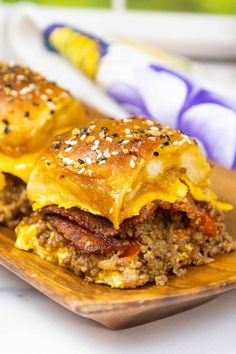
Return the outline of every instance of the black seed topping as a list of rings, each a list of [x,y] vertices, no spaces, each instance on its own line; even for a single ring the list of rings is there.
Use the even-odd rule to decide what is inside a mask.
[[[32,103],[33,106],[38,107],[39,105],[39,103],[34,101]]]
[[[103,161],[108,160],[106,159],[108,158],[104,157],[99,161]]]
[[[80,128],[80,132],[83,134],[87,134],[88,128],[84,127],[85,128]]]
[[[153,156],[157,156],[155,157],[159,156],[159,152],[155,151],[153,152]]]
[[[108,131],[108,128],[106,127],[101,127],[101,130],[105,133],[109,132]]]
[[[4,134],[9,134],[11,132],[9,128],[10,127],[5,127],[4,130]]]
[[[29,111],[25,111],[24,113],[24,117],[28,118],[30,116],[30,112]]]
[[[166,140],[170,141],[170,136],[166,134],[164,137]]]
[[[2,121],[5,125],[9,125],[9,121],[6,119],[2,119]]]
[[[47,101],[49,102],[52,102],[52,99],[50,98],[49,97]]]
[[[168,146],[169,144],[168,140],[167,142],[166,140],[163,144],[163,146]]]
[[[80,164],[84,164],[86,162],[84,160],[80,159],[78,159],[78,161]]]
[[[59,150],[61,146],[61,144],[57,143],[53,144],[52,145],[53,149],[55,150]]]
[[[47,161],[46,163],[49,167],[51,164],[51,162]]]
[[[124,139],[123,139],[119,141],[118,144],[122,144],[124,141]]]
[[[109,136],[112,138],[117,138],[119,136],[117,135],[119,134],[115,133]]]
[[[54,110],[50,110],[50,114],[52,115],[56,112]]]

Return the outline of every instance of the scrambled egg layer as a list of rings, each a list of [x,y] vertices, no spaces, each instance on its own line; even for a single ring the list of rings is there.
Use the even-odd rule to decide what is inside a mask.
[[[38,228],[37,224],[25,225],[20,224],[17,229],[17,238],[15,243],[15,247],[23,250],[27,251],[31,250],[45,260],[63,265],[63,261],[68,254],[68,248],[64,247],[59,248],[54,251],[52,251],[50,247],[45,247],[40,245],[39,240],[37,237]]]

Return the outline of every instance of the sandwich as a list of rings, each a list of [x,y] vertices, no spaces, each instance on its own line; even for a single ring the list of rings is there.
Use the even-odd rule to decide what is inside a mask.
[[[15,65],[0,63],[0,225],[13,228],[18,223],[22,216],[30,212],[31,208],[31,204],[26,196],[26,185],[31,171],[37,159],[42,152],[44,148],[48,146],[54,135],[81,123],[83,125],[86,120],[86,114],[84,108],[80,102],[70,95],[70,93],[59,87],[54,83],[48,81],[39,74],[32,71],[28,68],[22,67]]]
[[[189,265],[201,265],[212,261],[215,255],[235,250],[236,244],[225,229],[224,213],[231,209],[231,205],[218,200],[210,185],[211,169],[196,141],[185,134],[148,119],[137,117],[119,119],[96,119],[80,129],[76,128],[55,137],[50,147],[44,152],[31,173],[27,189],[29,199],[33,202],[33,213],[23,219],[16,229],[17,238],[15,244],[17,248],[35,253],[47,261],[54,262],[91,282],[108,285],[114,288],[135,288],[150,283],[165,285],[171,275],[181,276]]]

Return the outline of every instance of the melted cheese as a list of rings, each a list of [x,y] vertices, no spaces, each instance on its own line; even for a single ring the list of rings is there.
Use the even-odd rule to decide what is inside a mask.
[[[185,176],[182,177],[182,178],[188,186],[190,190],[191,194],[196,201],[208,202],[220,210],[227,211],[229,211],[233,209],[233,207],[230,203],[219,201],[216,194],[212,191],[208,189],[204,190],[197,186],[191,183],[189,179]]]
[[[44,247],[39,244],[39,239],[37,238],[37,234],[38,228],[37,224],[26,225],[22,225],[20,224],[17,228],[16,233],[17,231],[17,238],[15,242],[15,247],[26,251],[32,250],[35,254],[39,255],[42,258],[51,262],[57,263],[62,266],[64,258],[68,255],[68,250],[66,247],[62,247],[57,249],[53,251],[48,247]]]
[[[20,178],[21,179],[25,182],[27,182],[29,178],[29,176],[40,153],[40,152],[24,155],[18,158],[7,156],[4,153],[3,155],[0,151],[0,171],[2,172],[9,173]],[[0,176],[0,191],[4,186],[4,177],[1,173]]]

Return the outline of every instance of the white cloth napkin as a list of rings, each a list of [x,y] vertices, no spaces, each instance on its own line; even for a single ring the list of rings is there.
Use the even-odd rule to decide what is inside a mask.
[[[11,8],[14,10],[8,13],[5,29],[5,59],[12,60],[16,63],[26,65],[44,75],[50,80],[55,81],[63,87],[71,91],[75,96],[92,105],[98,109],[112,116],[123,116],[128,114],[88,79],[61,57],[53,53],[48,52],[43,45],[41,32],[46,26],[52,22],[66,22],[71,24],[73,21],[69,16],[65,16],[62,10],[60,13],[51,11],[46,12],[45,9],[29,4],[23,3]]]

